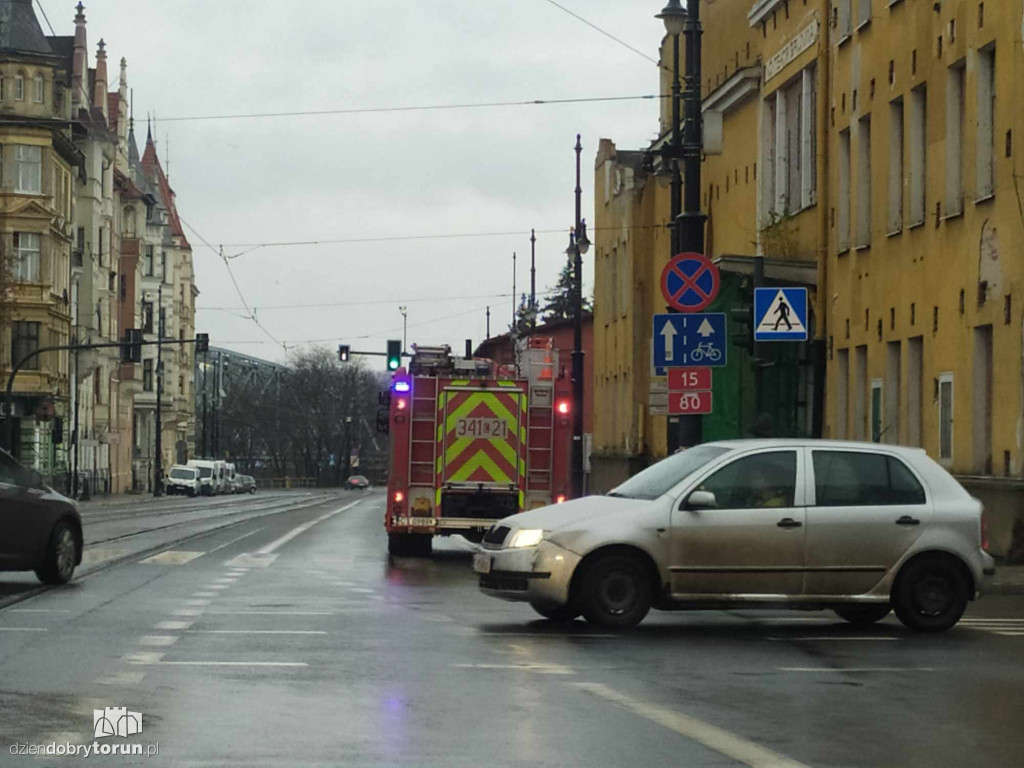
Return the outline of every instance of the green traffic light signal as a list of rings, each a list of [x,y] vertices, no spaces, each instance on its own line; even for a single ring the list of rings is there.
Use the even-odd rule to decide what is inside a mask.
[[[387,367],[389,371],[395,371],[401,366],[401,350],[402,344],[400,340],[387,340]]]

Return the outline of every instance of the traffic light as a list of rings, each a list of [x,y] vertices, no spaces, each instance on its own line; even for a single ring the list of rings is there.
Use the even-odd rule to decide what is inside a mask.
[[[141,344],[143,340],[143,331],[140,329],[126,329],[121,345],[121,361],[124,363],[138,363],[142,361],[142,355]]]
[[[344,344],[338,345],[338,358],[340,362],[345,363],[350,362],[350,345]]]
[[[387,369],[390,371],[396,371],[401,365],[401,350],[402,344],[400,340],[387,340]]]
[[[197,333],[195,339],[195,351],[198,353],[204,353],[208,352],[209,346],[209,335],[205,333]]]

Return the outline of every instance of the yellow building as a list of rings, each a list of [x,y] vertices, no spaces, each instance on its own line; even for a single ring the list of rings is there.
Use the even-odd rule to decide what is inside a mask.
[[[828,362],[827,435],[920,445],[956,475],[985,476],[963,482],[995,512],[1001,504],[1008,513],[994,516],[993,551],[1006,552],[1017,508],[1022,508],[1019,479],[1024,469],[1024,374],[1022,355],[1024,252],[1024,48],[1024,4],[1019,0],[945,0],[941,3],[912,0],[836,0],[831,46],[830,143],[830,241],[825,273],[828,319]]]
[[[71,141],[69,87],[69,71],[40,28],[29,3],[4,2],[4,24],[0,25],[0,218],[0,246],[5,254],[4,314],[0,337],[0,372],[5,386],[13,365],[39,348],[69,344],[71,313],[69,295],[72,211],[72,168],[81,165],[81,155]],[[30,358],[13,382],[13,414],[5,414],[3,429],[12,415],[13,451],[25,464],[39,471],[49,481],[62,484],[67,467],[65,446],[68,438],[69,353],[53,352]]]

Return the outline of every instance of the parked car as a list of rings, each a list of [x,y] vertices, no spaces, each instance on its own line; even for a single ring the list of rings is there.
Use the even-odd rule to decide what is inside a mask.
[[[199,468],[180,465],[176,465],[171,467],[165,479],[165,486],[167,495],[176,495],[180,494],[194,497],[200,494],[202,488]]]
[[[946,471],[919,449],[840,441],[752,440],[709,443],[669,456],[609,492],[500,519],[488,532],[473,563],[482,591],[498,598],[529,602],[543,617],[565,619],[583,614],[591,624],[623,629],[639,623],[652,607],[664,610],[775,607],[834,610],[843,620],[862,625],[879,621],[891,611],[912,630],[937,633],[954,625],[994,572],[994,560],[987,554],[982,506]]]
[[[255,480],[252,476],[239,474],[236,477],[236,492],[241,493],[256,493],[256,484]]]
[[[370,486],[369,480],[364,476],[360,475],[353,475],[346,479],[345,486],[346,489],[359,490],[367,490]]]
[[[15,571],[34,570],[39,580],[50,585],[67,583],[82,560],[83,542],[81,518],[76,503],[43,484],[40,473],[21,467],[7,452],[0,450],[0,570]]]
[[[188,461],[187,466],[195,468],[199,471],[200,481],[200,491],[202,495],[206,495],[213,496],[220,492],[218,482],[216,477],[217,469],[217,462],[210,460],[195,459]]]

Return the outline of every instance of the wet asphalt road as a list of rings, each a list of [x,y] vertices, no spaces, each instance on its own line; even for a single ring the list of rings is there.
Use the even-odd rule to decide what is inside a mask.
[[[478,594],[470,566],[472,546],[457,538],[438,541],[433,559],[388,559],[381,521],[384,497],[377,492],[303,496],[302,508],[269,514],[300,498],[283,494],[237,501],[248,513],[212,520],[210,508],[162,536],[190,535],[180,546],[151,545],[143,559],[124,553],[63,587],[0,608],[0,765],[33,765],[39,758],[11,754],[12,745],[140,744],[158,756],[46,757],[52,765],[342,766],[665,766],[850,767],[1021,766],[1024,762],[1024,597],[994,596],[978,602],[958,628],[936,638],[910,635],[892,617],[870,631],[856,631],[827,614],[790,612],[654,613],[633,633],[592,632],[583,621],[558,626],[537,619],[528,606],[498,602]],[[125,738],[92,739],[93,709],[123,707],[143,715],[143,733]],[[108,535],[128,534],[133,523],[106,513],[86,524],[94,550],[111,548]],[[25,597],[28,579],[0,573],[0,595]],[[231,525],[203,535],[214,523]]]

